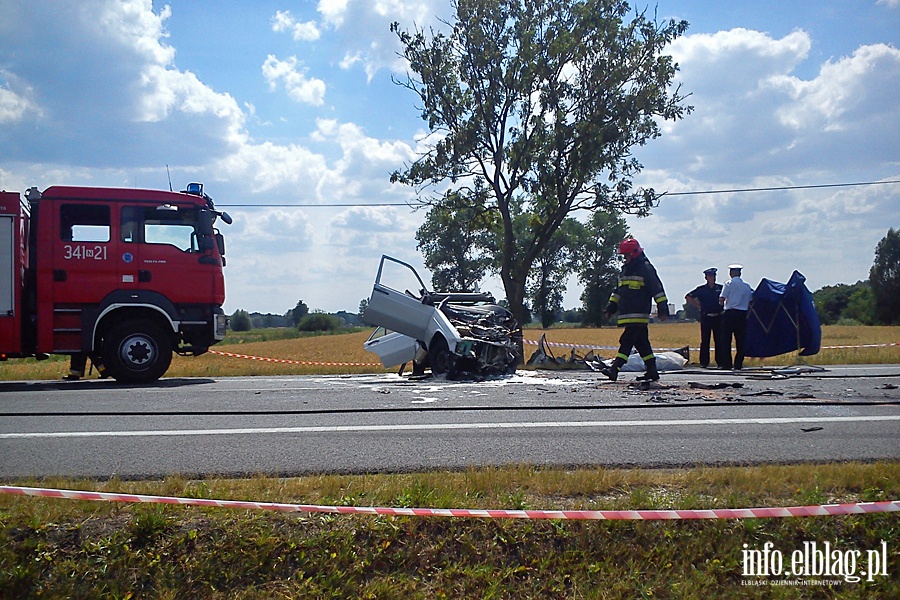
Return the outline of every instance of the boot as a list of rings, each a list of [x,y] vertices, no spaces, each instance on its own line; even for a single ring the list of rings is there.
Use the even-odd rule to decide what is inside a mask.
[[[622,358],[616,357],[613,361],[611,366],[602,368],[601,373],[607,377],[611,381],[617,381],[618,372],[620,368],[625,362],[620,359]]]
[[[615,382],[617,379],[619,369],[615,366],[608,367],[604,367],[599,371],[611,381]]]
[[[645,360],[646,371],[645,375],[637,377],[636,380],[641,381],[659,381],[660,377],[658,372],[655,358],[651,358],[653,359]]]

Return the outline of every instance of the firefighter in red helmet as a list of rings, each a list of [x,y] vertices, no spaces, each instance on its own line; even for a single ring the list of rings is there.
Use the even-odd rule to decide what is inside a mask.
[[[620,369],[627,361],[632,348],[636,349],[646,365],[646,374],[637,379],[647,381],[658,381],[659,377],[656,362],[649,339],[648,325],[653,301],[657,303],[659,319],[665,321],[669,317],[668,303],[662,283],[640,244],[634,237],[628,237],[619,244],[618,254],[625,256],[625,260],[617,287],[611,295],[606,312],[607,319],[611,318],[614,313],[618,313],[617,324],[624,329],[620,339],[620,346],[611,366],[601,370],[612,381],[616,380]]]

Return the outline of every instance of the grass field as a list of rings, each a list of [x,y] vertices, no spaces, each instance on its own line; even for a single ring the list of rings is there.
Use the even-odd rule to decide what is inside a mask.
[[[285,360],[322,363],[311,365],[265,362],[223,356],[211,353],[198,357],[175,357],[166,377],[204,377],[306,374],[328,374],[384,372],[375,355],[364,350],[362,345],[372,330],[365,329],[346,334],[280,339],[285,333],[278,330],[258,330],[251,335],[230,333],[223,343],[213,347],[214,351]],[[800,362],[818,365],[843,364],[900,364],[900,345],[883,347],[824,349],[813,357],[799,357],[794,353],[766,359],[747,359],[744,367],[788,365]],[[852,326],[823,326],[823,346],[859,346],[879,344],[900,343],[900,327]],[[525,329],[525,339],[536,342],[544,332],[550,342],[577,345],[616,346],[621,329],[611,328],[577,328]],[[67,372],[68,364],[66,357],[54,357],[47,361],[13,360],[0,364],[0,380],[58,379]],[[651,324],[650,335],[655,350],[699,346],[699,325],[692,323]],[[536,346],[525,344],[526,358],[535,350]],[[554,347],[553,351],[559,355],[567,355],[568,349]],[[611,357],[616,351],[599,351],[600,356]],[[337,363],[365,363],[348,365]]]

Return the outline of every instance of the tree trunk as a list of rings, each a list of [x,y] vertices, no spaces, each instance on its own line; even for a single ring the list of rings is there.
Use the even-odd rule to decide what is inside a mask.
[[[514,273],[512,268],[502,269],[500,274],[510,311],[517,322],[521,330],[527,323],[527,318],[525,306],[525,288],[526,282],[524,277],[518,276]],[[524,345],[521,336],[517,341],[517,349],[520,364],[525,361],[524,350]]]

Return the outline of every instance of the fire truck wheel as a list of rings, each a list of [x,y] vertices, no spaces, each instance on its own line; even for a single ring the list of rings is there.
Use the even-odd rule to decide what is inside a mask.
[[[172,341],[161,328],[153,323],[144,321],[127,321],[114,326],[104,338],[103,353],[108,371],[117,381],[138,383],[155,381],[165,373],[172,361]]]

